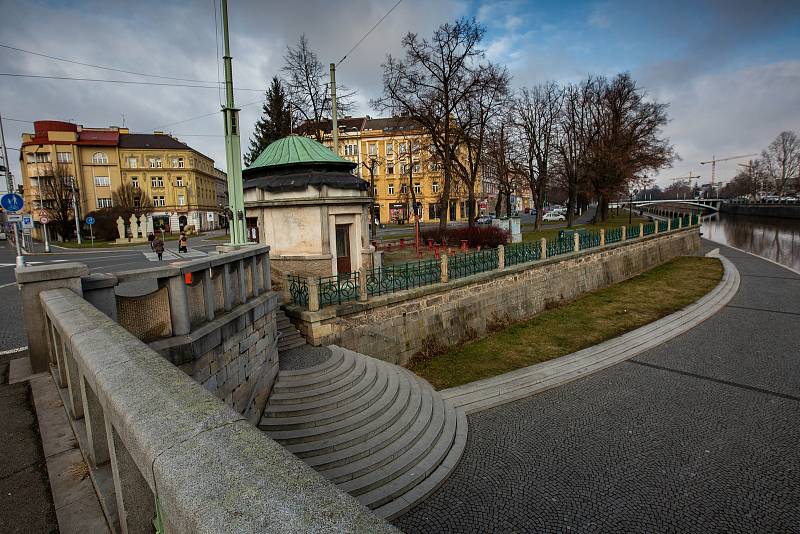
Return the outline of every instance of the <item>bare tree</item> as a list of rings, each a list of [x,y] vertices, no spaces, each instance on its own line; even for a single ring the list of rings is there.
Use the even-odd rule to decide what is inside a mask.
[[[370,194],[371,202],[369,210],[370,216],[370,237],[374,240],[377,236],[377,227],[375,223],[375,215],[374,211],[375,207],[375,175],[380,164],[380,159],[376,156],[370,155],[366,161],[362,161],[362,165],[366,168],[369,173],[370,179]]]
[[[462,156],[455,159],[455,174],[466,188],[468,197],[468,226],[473,227],[476,216],[476,203],[475,192],[483,162],[483,154],[486,149],[486,140],[491,122],[499,117],[505,108],[509,90],[510,76],[505,68],[490,63],[483,66],[476,75],[479,79],[474,85],[474,90],[456,108],[454,118],[462,138],[460,151]]]
[[[500,217],[503,204],[506,208],[506,213],[509,217],[512,213],[510,199],[511,193],[515,191],[520,180],[520,174],[514,169],[520,167],[514,160],[513,142],[510,130],[509,121],[499,120],[492,123],[486,137],[486,152],[484,158],[485,163],[483,169],[495,182],[498,188],[498,194],[495,207],[495,214]]]
[[[401,40],[406,53],[402,60],[389,55],[383,65],[384,96],[372,103],[377,110],[393,110],[396,114],[405,115],[417,122],[430,138],[436,157],[442,165],[444,180],[440,202],[440,232],[444,232],[446,228],[451,187],[455,163],[461,138],[452,119],[461,103],[470,96],[480,79],[477,73],[480,69],[479,60],[485,55],[478,46],[486,30],[473,19],[460,19],[454,23],[445,23],[435,30],[430,40],[421,38],[416,33],[409,33]]]
[[[326,80],[328,76],[327,70],[311,47],[307,37],[302,34],[296,47],[288,47],[284,59],[283,71],[286,77],[287,93],[291,106],[292,114],[297,113],[313,128],[313,132],[318,142],[323,142],[322,122],[332,116],[331,105],[331,96]],[[343,114],[352,109],[355,91],[337,84],[337,112]]]
[[[73,196],[78,194],[74,177],[68,174],[67,165],[55,163],[52,167],[51,176],[40,176],[38,184],[42,201],[41,209],[49,220],[56,224],[57,231],[61,240],[65,241],[69,239],[75,229],[74,221]],[[79,201],[76,196],[75,203]]]
[[[524,176],[530,189],[536,210],[535,229],[539,231],[542,221],[544,200],[549,186],[559,144],[559,122],[562,116],[563,90],[554,82],[548,82],[529,89],[524,87],[512,107],[512,118],[516,131],[517,146],[520,153],[517,163],[518,172]]]
[[[795,182],[795,188],[800,184],[796,183],[800,174],[800,138],[792,131],[782,131],[762,154],[762,160],[769,176],[775,186],[775,192],[777,196],[781,197],[788,186]]]
[[[646,99],[646,95],[628,73],[618,74],[612,81],[601,80],[599,97],[596,101],[596,117],[598,121],[598,134],[589,151],[588,176],[599,202],[598,214],[602,221],[607,219],[609,200],[621,193],[626,194],[648,172],[671,166],[673,160],[677,157],[670,142],[661,136],[661,130],[668,121],[666,113],[667,105]]]
[[[127,220],[131,215],[135,215],[137,219],[143,215],[148,215],[153,212],[153,205],[152,200],[148,194],[139,187],[135,187],[130,183],[122,183],[112,194],[112,200],[113,206],[121,212],[123,218]]]

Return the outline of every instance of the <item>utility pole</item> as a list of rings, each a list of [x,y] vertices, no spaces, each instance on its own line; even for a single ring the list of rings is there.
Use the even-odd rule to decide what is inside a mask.
[[[81,245],[82,243],[82,239],[80,227],[80,222],[78,209],[76,197],[76,193],[74,183],[74,177],[70,184],[72,193],[72,204],[75,221],[76,231],[78,244]]]
[[[221,0],[224,49],[224,66],[226,97],[226,102],[223,108],[227,170],[227,178],[230,208],[232,213],[231,223],[231,245],[242,245],[247,243],[244,205],[239,122],[239,109],[235,108],[234,103],[232,68],[232,59],[230,52],[228,22],[227,0]]]
[[[331,102],[332,106],[332,128],[333,150],[336,155],[339,155],[337,115],[336,85],[335,76],[335,63],[330,63]]]
[[[10,171],[10,166],[8,156],[7,149],[4,137],[3,126],[2,122],[2,118],[0,115],[0,144],[2,144],[3,152],[4,164],[6,181],[7,193],[13,193],[13,178]]]

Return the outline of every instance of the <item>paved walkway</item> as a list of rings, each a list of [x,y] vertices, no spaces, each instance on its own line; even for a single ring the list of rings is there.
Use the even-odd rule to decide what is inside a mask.
[[[433,496],[394,522],[406,532],[590,531],[659,532],[759,531],[796,532],[800,523],[800,402],[800,275],[745,253],[719,247],[741,272],[739,293],[718,314],[693,329],[630,360],[539,395],[470,416],[467,450],[452,475]]]

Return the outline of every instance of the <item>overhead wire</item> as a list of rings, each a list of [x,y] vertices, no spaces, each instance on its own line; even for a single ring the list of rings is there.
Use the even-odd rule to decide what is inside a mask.
[[[386,19],[403,0],[398,0],[368,31],[363,35],[339,61],[337,64],[337,66],[344,62],[347,57]]]
[[[207,85],[185,84],[162,82],[154,82],[131,80],[114,80],[79,77],[44,75],[37,75],[21,73],[8,73],[0,72],[0,76],[24,78],[43,79],[92,82],[103,83],[114,83],[135,85],[161,86],[209,89],[216,89],[218,85]],[[266,90],[262,88],[246,88],[238,87],[234,90],[241,91],[258,92],[260,93]],[[214,82],[207,82],[213,84]]]

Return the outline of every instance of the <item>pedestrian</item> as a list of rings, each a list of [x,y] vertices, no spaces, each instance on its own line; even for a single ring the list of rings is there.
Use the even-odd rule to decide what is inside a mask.
[[[148,240],[151,247],[151,251],[153,248],[153,244],[155,237],[155,236],[152,232],[148,234]]]
[[[188,239],[187,239],[185,234],[181,233],[179,238],[178,245],[178,252],[181,253],[187,253],[188,251]]]
[[[152,248],[157,254],[159,262],[163,260],[163,253],[165,249],[163,241],[159,237],[155,236],[151,244]]]

